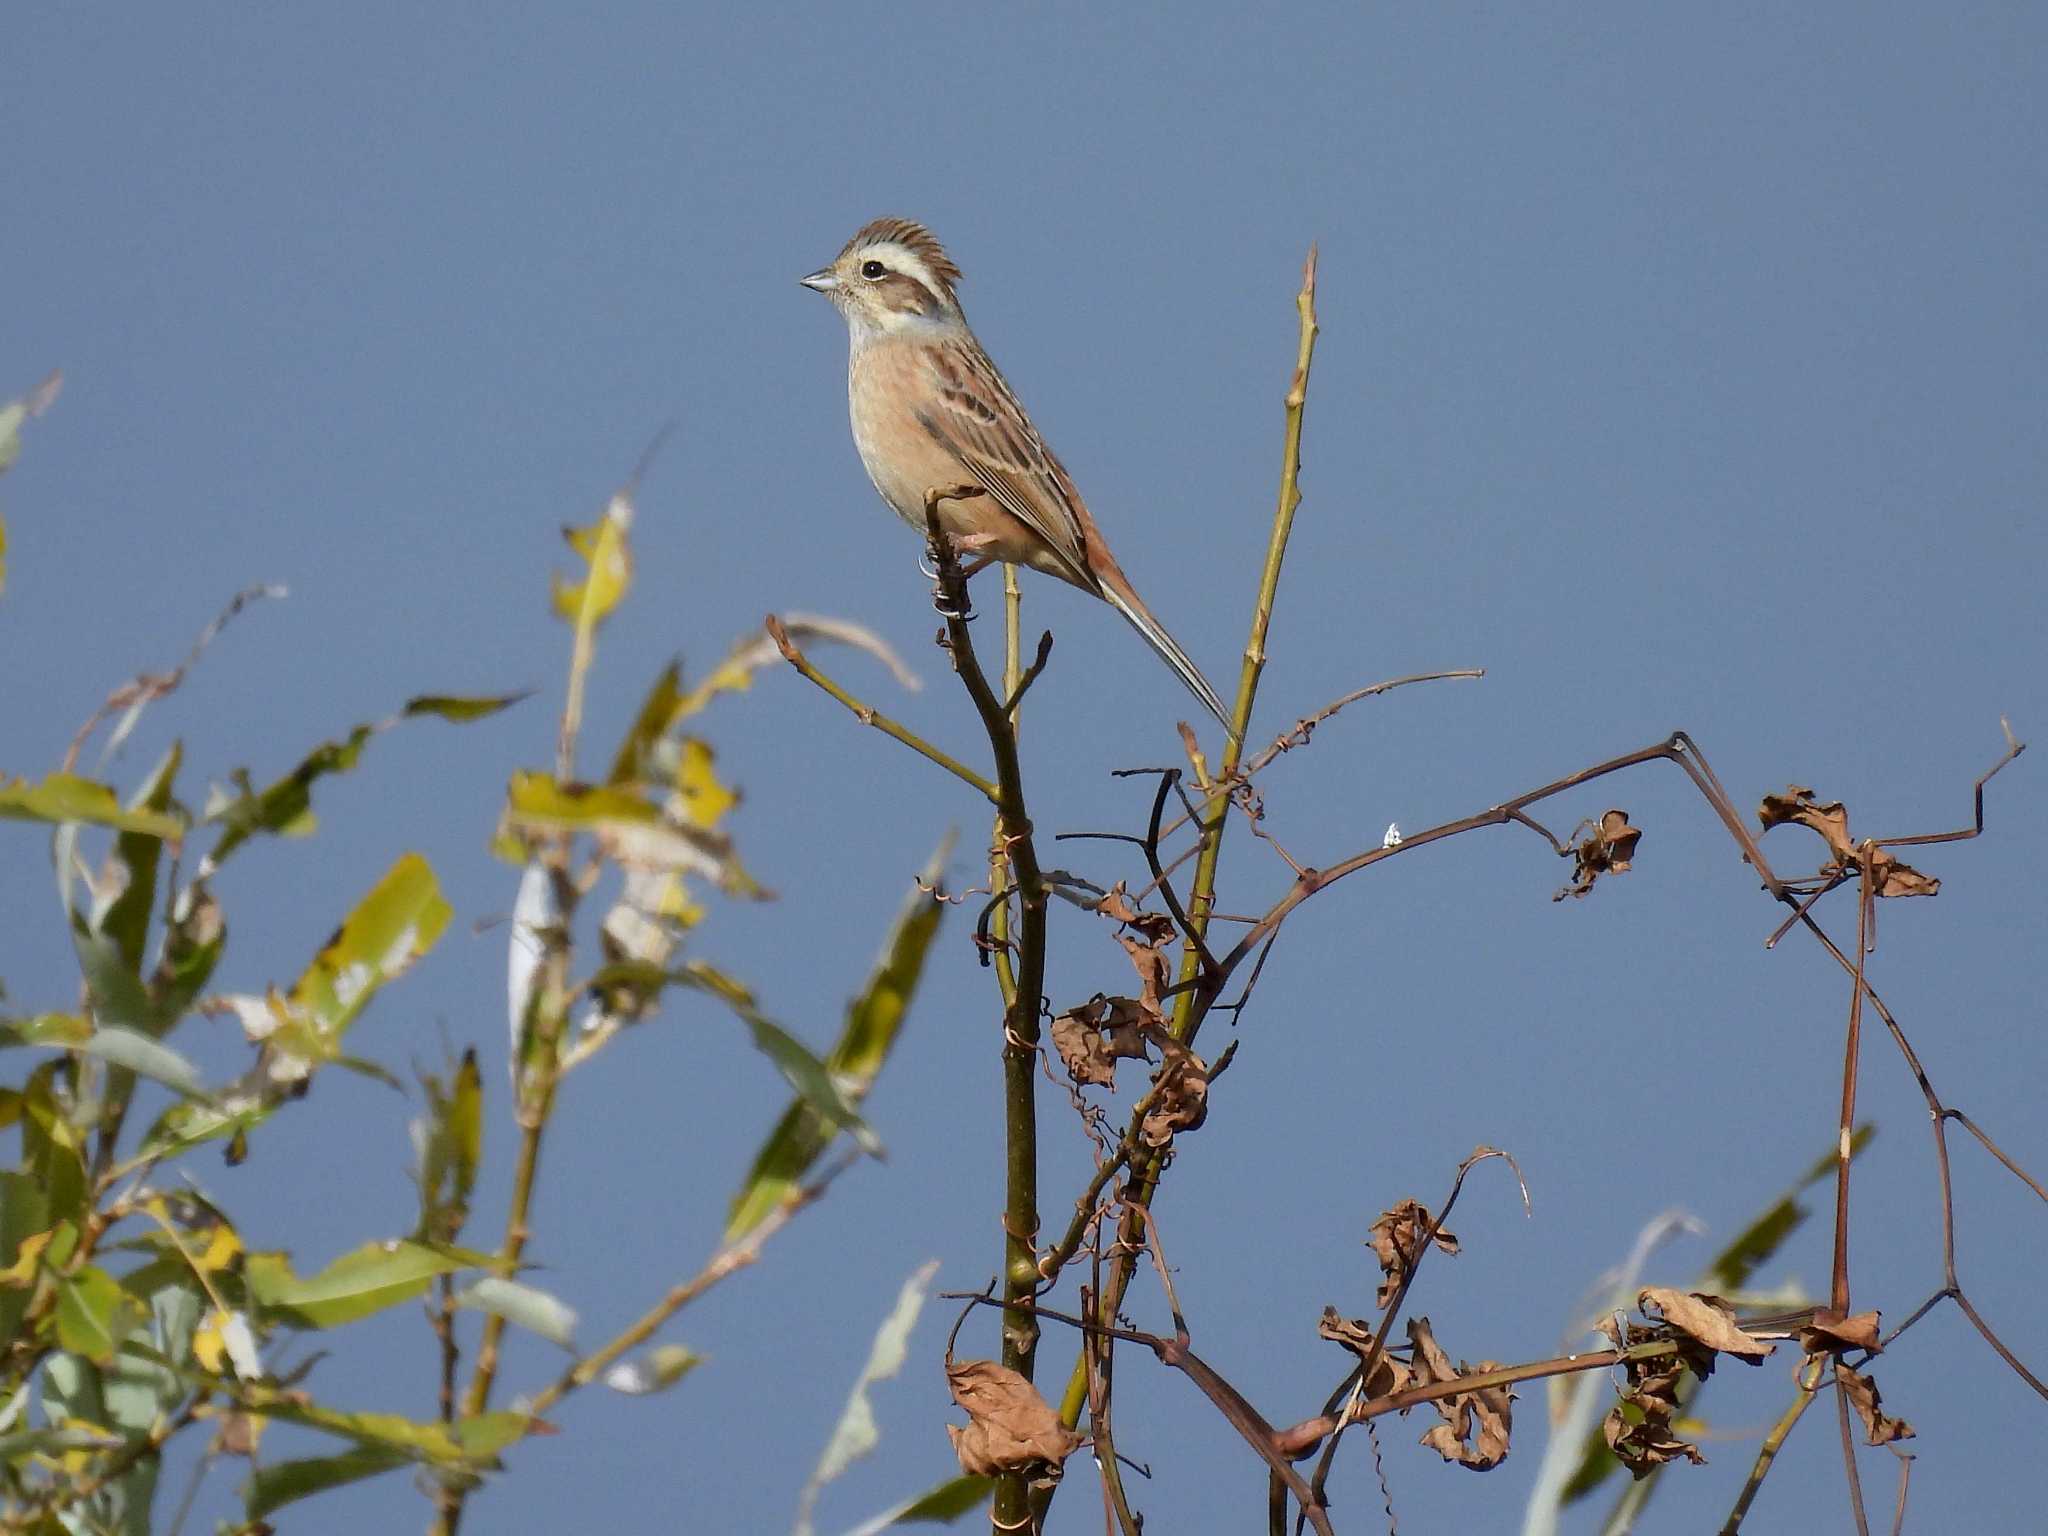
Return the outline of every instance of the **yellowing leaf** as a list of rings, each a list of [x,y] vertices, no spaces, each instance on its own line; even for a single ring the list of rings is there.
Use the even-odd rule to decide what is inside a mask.
[[[693,825],[707,829],[714,829],[738,800],[738,795],[717,780],[713,767],[714,755],[711,748],[701,740],[691,737],[682,742],[676,785],[684,816]]]
[[[295,985],[289,1003],[308,1017],[332,1047],[379,987],[397,976],[435,944],[453,914],[441,895],[431,867],[416,852],[403,855],[352,912]]]
[[[167,839],[179,839],[186,828],[182,817],[165,811],[123,808],[113,788],[69,773],[52,773],[34,785],[24,779],[0,777],[0,818],[42,821],[51,823],[84,822]]]
[[[585,576],[580,582],[551,577],[552,603],[557,615],[580,629],[596,627],[618,606],[631,582],[631,561],[626,536],[633,508],[625,491],[614,496],[602,518],[588,527],[564,528],[564,538],[585,563]]]

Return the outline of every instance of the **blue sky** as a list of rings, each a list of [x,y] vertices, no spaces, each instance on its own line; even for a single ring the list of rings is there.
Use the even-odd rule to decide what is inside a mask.
[[[442,948],[362,1021],[362,1048],[402,1071],[474,1039],[495,1098],[478,1235],[501,1219],[511,1143],[502,1095],[502,931],[516,875],[485,852],[509,770],[548,762],[567,642],[545,608],[561,523],[587,520],[665,421],[677,426],[641,492],[636,593],[602,636],[588,736],[599,758],[669,656],[701,669],[771,608],[832,612],[874,626],[927,677],[915,696],[851,658],[835,670],[922,732],[971,751],[974,721],[937,655],[915,544],[870,491],[846,435],[841,322],[794,282],[882,212],[927,220],[964,267],[966,310],[1079,483],[1142,593],[1228,694],[1269,522],[1301,255],[1321,242],[1323,331],[1309,407],[1304,496],[1254,737],[1366,681],[1475,665],[1489,676],[1360,704],[1268,774],[1270,826],[1312,864],[1469,811],[1684,726],[1743,806],[1792,782],[1848,802],[1858,836],[1953,828],[2003,738],[2048,723],[2044,629],[2044,13],[2034,7],[1397,7],[963,8],[906,4],[826,10],[379,8],[20,13],[0,68],[10,193],[0,236],[0,396],[62,366],[67,387],[0,488],[10,547],[0,614],[0,769],[42,772],[113,683],[170,662],[234,589],[279,580],[291,598],[246,613],[110,770],[130,782],[178,735],[199,774],[280,773],[314,743],[420,692],[542,691],[518,712],[460,730],[425,721],[376,741],[356,775],[322,786],[317,842],[251,848],[224,882],[232,989],[289,981],[352,900],[404,849],[430,857],[458,912]],[[1556,806],[1555,826],[1619,803],[1646,832],[1635,871],[1582,903],[1550,904],[1562,869],[1524,832],[1480,832],[1325,892],[1289,923],[1202,1132],[1187,1139],[1159,1212],[1199,1350],[1278,1422],[1310,1413],[1341,1369],[1313,1333],[1322,1305],[1369,1309],[1368,1223],[1404,1195],[1434,1202],[1475,1143],[1516,1152],[1534,1205],[1482,1170],[1459,1208],[1464,1255],[1427,1271],[1415,1299],[1456,1356],[1548,1355],[1580,1293],[1657,1211],[1684,1206],[1711,1234],[1664,1251],[1655,1278],[1680,1283],[1831,1142],[1846,986],[1812,944],[1760,947],[1779,917],[1679,776],[1664,769]],[[696,1529],[778,1530],[899,1281],[929,1257],[947,1288],[979,1288],[998,1261],[997,1015],[956,921],[871,1113],[890,1149],[673,1330],[713,1361],[666,1398],[579,1397],[475,1504],[477,1529],[641,1528],[686,1508]],[[813,1042],[828,1040],[906,880],[949,825],[981,835],[972,799],[787,675],[710,717],[747,861],[782,901],[717,911],[700,944]],[[600,1340],[700,1259],[784,1088],[725,1018],[683,1002],[573,1079],[547,1147],[533,1255]],[[1992,786],[1988,838],[1926,853],[1940,897],[1886,905],[1874,973],[1944,1094],[2041,1170],[2043,798],[2033,755]],[[1039,827],[1135,829],[1146,802],[1113,768],[1169,761],[1188,700],[1109,611],[1032,579],[1026,617],[1059,637],[1026,737]],[[329,1078],[236,1169],[197,1169],[245,1228],[311,1261],[411,1225],[405,1104],[373,1083]],[[2001,1529],[2038,1498],[2006,1441],[2043,1411],[1948,1309],[1879,1363],[1887,1404],[1920,1426],[1913,1501],[1955,1529]],[[1887,1042],[1871,1041],[1862,1103],[1881,1133],[1857,1175],[1856,1299],[1898,1318],[1941,1283],[1933,1170],[1921,1101]],[[1183,1382],[1131,1360],[1119,1439],[1159,1474],[1139,1498],[1162,1531],[1256,1521],[1264,1476]],[[1962,1278],[2023,1359],[2048,1361],[2033,1279],[2047,1213],[1972,1148],[1956,1151]],[[902,1380],[880,1392],[885,1446],[826,1496],[835,1529],[948,1472],[936,1307]],[[1406,1527],[1503,1529],[1518,1518],[1544,1435],[1533,1391],[1505,1466],[1475,1477],[1387,1432],[1388,1478]],[[0,967],[12,1007],[66,1006],[73,991],[38,834],[12,830],[0,893]],[[336,1402],[430,1411],[434,1363],[408,1312],[313,1379]],[[1761,1529],[1847,1528],[1833,1427],[1815,1414],[1765,1488]],[[1650,1528],[1697,1530],[1726,1512],[1754,1449],[1734,1439],[1662,1489]],[[1054,1004],[1125,984],[1122,954],[1069,911],[1055,914]],[[1754,1432],[1789,1393],[1780,1361],[1712,1388],[1716,1428]],[[1045,1211],[1055,1219],[1089,1166],[1061,1094],[1046,1091]],[[367,1530],[424,1524],[418,1495],[390,1478],[336,1498],[327,1519]],[[1232,842],[1223,905],[1262,908],[1288,879],[1269,851]],[[1826,1285],[1826,1221],[1815,1219],[1764,1278]],[[1355,1442],[1333,1486],[1350,1527],[1374,1528],[1378,1494]],[[246,1057],[224,1024],[193,1020],[179,1042],[223,1077]],[[548,1346],[522,1340],[505,1378],[516,1391],[555,1374]],[[1128,872],[1108,845],[1065,844],[1059,861],[1101,879]],[[1079,1465],[1054,1528],[1098,1528]],[[198,1514],[232,1508],[221,1473]]]

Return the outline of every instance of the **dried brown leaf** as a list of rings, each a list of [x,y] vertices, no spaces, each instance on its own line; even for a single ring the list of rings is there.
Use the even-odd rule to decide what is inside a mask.
[[[1573,845],[1574,869],[1571,883],[1554,894],[1553,901],[1569,897],[1580,898],[1590,893],[1600,875],[1626,873],[1630,868],[1636,847],[1642,835],[1641,830],[1629,824],[1627,812],[1611,808],[1601,816],[1598,822],[1589,826],[1585,836]]]
[[[1838,862],[1852,862],[1854,855],[1848,832],[1848,815],[1842,802],[1817,802],[1810,786],[1790,785],[1782,795],[1766,795],[1760,803],[1758,814],[1762,828],[1767,831],[1778,825],[1797,824],[1809,827],[1824,839]]]
[[[1873,859],[1876,893],[1879,897],[1931,896],[1939,893],[1940,879],[1925,875],[1882,850],[1876,850]]]
[[[1723,1298],[1705,1293],[1678,1291],[1669,1287],[1644,1287],[1638,1294],[1638,1307],[1646,1310],[1654,1306],[1669,1324],[1715,1351],[1730,1354],[1753,1364],[1772,1354],[1775,1346],[1741,1331],[1732,1305]]]
[[[1881,1410],[1881,1396],[1874,1378],[1862,1374],[1838,1360],[1834,1363],[1837,1383],[1866,1427],[1868,1444],[1876,1446],[1914,1437],[1916,1432],[1907,1421],[1885,1415]]]
[[[1842,802],[1816,802],[1810,788],[1792,784],[1783,795],[1768,795],[1762,800],[1758,815],[1764,829],[1789,823],[1807,826],[1826,841],[1831,857],[1827,868],[1848,873],[1860,868],[1863,857],[1869,858],[1874,892],[1881,897],[1930,896],[1938,894],[1940,882],[1904,863],[1884,849],[1869,845],[1860,853],[1850,839],[1847,812]]]
[[[1371,1227],[1367,1241],[1375,1253],[1384,1275],[1375,1300],[1381,1309],[1389,1305],[1407,1276],[1412,1273],[1427,1245],[1432,1244],[1448,1255],[1454,1256],[1460,1251],[1458,1239],[1447,1231],[1439,1231],[1431,1238],[1432,1217],[1426,1207],[1409,1198],[1383,1214]]]
[[[962,1471],[968,1476],[995,1476],[1043,1464],[1058,1465],[1086,1440],[1066,1427],[1026,1378],[992,1360],[950,1361],[945,1369],[953,1400],[970,1414],[968,1426],[946,1426]]]
[[[1843,1317],[1824,1308],[1815,1312],[1812,1323],[1799,1331],[1798,1337],[1802,1347],[1808,1354],[1832,1353],[1847,1349],[1856,1349],[1876,1353],[1879,1349],[1880,1313],[1873,1311]]]
[[[1511,1430],[1511,1405],[1515,1395],[1507,1386],[1489,1386],[1439,1399],[1432,1403],[1443,1422],[1423,1434],[1420,1443],[1437,1451],[1446,1459],[1476,1470],[1487,1470],[1499,1464],[1508,1453]],[[1412,1318],[1406,1326],[1411,1343],[1416,1386],[1455,1380],[1468,1373],[1486,1373],[1500,1368],[1497,1362],[1481,1361],[1476,1366],[1452,1368],[1449,1359],[1436,1342],[1428,1318]]]
[[[1341,1345],[1363,1361],[1369,1353],[1377,1330],[1373,1324],[1363,1319],[1345,1319],[1332,1307],[1326,1307],[1318,1327],[1319,1336]],[[1364,1386],[1367,1399],[1386,1397],[1403,1390],[1414,1383],[1414,1374],[1405,1363],[1382,1350],[1374,1366],[1372,1377]]]
[[[1156,1078],[1153,1104],[1141,1123],[1141,1139],[1152,1148],[1164,1147],[1177,1133],[1198,1128],[1206,1117],[1209,1070],[1204,1060],[1162,1033],[1155,1036],[1165,1056]]]
[[[1603,1422],[1603,1434],[1609,1448],[1637,1480],[1647,1476],[1655,1469],[1682,1457],[1694,1465],[1705,1465],[1706,1459],[1695,1444],[1685,1440],[1672,1430],[1668,1418],[1647,1416],[1637,1419],[1627,1414],[1623,1405],[1618,1403]]]
[[[1131,999],[1098,997],[1053,1019],[1051,1027],[1052,1041],[1075,1084],[1114,1087],[1115,1060],[1122,1058],[1147,1059],[1147,1052],[1138,1003]]]

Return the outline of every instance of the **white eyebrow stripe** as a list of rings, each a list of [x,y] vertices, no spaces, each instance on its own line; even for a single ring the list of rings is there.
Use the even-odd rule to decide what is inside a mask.
[[[862,262],[872,259],[881,261],[889,270],[910,277],[935,296],[943,298],[947,290],[944,284],[938,281],[924,260],[907,246],[894,241],[883,241],[863,247],[859,254]]]

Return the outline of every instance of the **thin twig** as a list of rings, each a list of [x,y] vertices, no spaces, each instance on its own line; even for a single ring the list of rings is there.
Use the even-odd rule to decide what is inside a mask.
[[[538,1419],[562,1398],[596,1380],[617,1360],[647,1340],[671,1318],[729,1276],[755,1263],[767,1242],[803,1210],[824,1196],[839,1175],[860,1159],[861,1154],[851,1150],[834,1161],[817,1178],[788,1192],[768,1216],[741,1238],[720,1248],[696,1275],[672,1288],[637,1320],[601,1348],[579,1360],[553,1382],[533,1394],[527,1412]]]
[[[996,788],[983,776],[876,709],[861,701],[816,667],[794,643],[778,616],[769,614],[764,623],[780,652],[795,670],[849,710],[857,719],[908,747],[962,781],[994,803],[998,798]]]
[[[1748,1476],[1721,1530],[1720,1536],[1736,1536],[1746,1515],[1787,1438],[1817,1395],[1820,1371],[1825,1368],[1825,1357],[1815,1356],[1804,1360],[1795,1374],[1797,1389],[1795,1398],[1764,1438]]]

